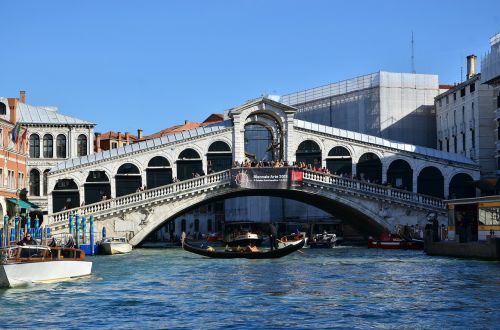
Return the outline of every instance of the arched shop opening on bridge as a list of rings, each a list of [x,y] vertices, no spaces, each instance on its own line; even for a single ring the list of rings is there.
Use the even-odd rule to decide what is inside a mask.
[[[193,149],[189,148],[184,150],[180,153],[176,163],[177,165],[177,179],[181,180],[185,180],[193,178],[196,174],[201,175],[203,174],[203,169],[201,155]]]
[[[111,184],[108,177],[104,171],[90,171],[84,185],[84,196],[85,204],[92,204],[111,197]]]
[[[165,157],[159,156],[155,156],[148,162],[148,166],[146,170],[146,184],[148,189],[150,189],[172,183],[172,169],[169,162]]]
[[[61,179],[57,181],[52,193],[53,209],[54,212],[58,212],[66,209],[75,208],[80,206],[80,199],[79,190],[77,184],[71,179]]]
[[[364,153],[360,158],[356,166],[357,177],[362,180],[368,181],[372,183],[377,183],[382,184],[382,163],[380,159],[376,154],[372,153]]]
[[[40,196],[40,172],[36,169],[32,169],[30,172],[29,176],[30,194],[33,196]]]
[[[322,160],[321,149],[317,143],[311,140],[307,140],[300,143],[297,149],[296,154],[296,159],[297,163],[304,163],[314,168],[322,168]]]
[[[474,183],[472,177],[469,175],[464,173],[460,173],[453,176],[450,182],[449,189],[449,199],[462,198],[468,198],[475,197],[476,193]]]
[[[332,174],[343,175],[351,176],[352,172],[352,159],[349,150],[341,146],[337,146],[330,150],[326,159],[326,166]]]
[[[387,173],[387,183],[391,184],[391,186],[397,188],[412,191],[413,187],[413,171],[410,166],[408,162],[403,160],[399,159],[392,162],[389,166]]]
[[[421,170],[418,176],[417,183],[417,191],[418,193],[436,197],[440,198],[444,198],[444,178],[440,170],[433,166],[429,166]]]
[[[207,172],[208,174],[221,171],[232,168],[232,152],[230,147],[227,143],[220,141],[216,141],[210,145],[207,155]]]
[[[142,186],[142,178],[138,167],[131,163],[127,163],[120,166],[115,176],[116,188],[116,196],[118,197],[129,194],[137,192]]]

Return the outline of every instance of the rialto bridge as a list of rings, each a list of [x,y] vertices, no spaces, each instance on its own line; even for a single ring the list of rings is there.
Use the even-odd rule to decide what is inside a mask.
[[[445,218],[444,198],[473,196],[476,190],[468,183],[479,178],[479,166],[465,157],[428,148],[405,144],[294,119],[296,109],[266,98],[259,98],[227,111],[227,120],[203,127],[69,160],[59,164],[48,173],[48,199],[49,211],[47,224],[57,231],[65,228],[69,214],[92,215],[97,219],[97,228],[105,226],[111,234],[128,234],[133,244],[138,244],[150,233],[166,222],[191,209],[209,201],[237,196],[252,195],[280,196],[303,201],[326,211],[335,211],[358,221],[358,226],[368,225],[380,229],[390,229],[404,217],[410,223],[422,219],[430,212],[436,212],[442,222]],[[308,164],[312,168],[327,167],[332,174],[319,173],[313,170],[302,169],[304,182],[302,186],[289,189],[276,188],[248,189],[232,186],[230,170],[234,161],[241,162],[246,159],[282,159],[292,166],[293,162]]]

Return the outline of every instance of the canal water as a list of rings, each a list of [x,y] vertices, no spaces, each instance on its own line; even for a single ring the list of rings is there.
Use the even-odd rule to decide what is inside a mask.
[[[276,329],[381,328],[498,328],[500,323],[500,263],[435,257],[428,257],[419,251],[391,251],[349,247],[341,247],[328,250],[308,250],[276,260],[213,260],[190,254],[179,249],[136,249],[130,255],[89,257],[94,263],[92,276],[84,279],[50,284],[38,284],[23,288],[0,290],[0,329],[43,328],[79,329],[119,327],[125,329]]]

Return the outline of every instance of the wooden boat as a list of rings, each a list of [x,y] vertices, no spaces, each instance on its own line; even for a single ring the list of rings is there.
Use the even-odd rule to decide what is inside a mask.
[[[250,252],[242,251],[244,252],[228,251],[218,251],[211,247],[207,249],[194,247],[183,241],[183,249],[189,252],[212,258],[229,259],[237,258],[256,259],[265,259],[278,258],[283,257],[296,251],[300,249],[304,246],[304,239],[300,243],[296,244],[291,244],[283,248],[275,250],[269,250],[254,252]]]
[[[308,246],[307,245],[308,239],[304,234],[300,233],[301,234],[293,234],[284,236],[280,239],[278,241],[278,248],[283,248],[291,244],[299,244],[301,240],[304,240],[304,247]]]
[[[108,238],[104,238],[101,242],[100,244],[102,253],[105,254],[111,255],[116,254],[121,254],[128,253],[132,251],[132,245],[128,243],[127,239],[124,237],[110,237]]]
[[[35,282],[46,282],[57,281],[89,275],[91,274],[92,262],[85,261],[85,254],[82,250],[73,248],[28,245],[26,246],[16,246],[0,249],[1,253],[0,276],[0,287],[12,287],[29,284]]]

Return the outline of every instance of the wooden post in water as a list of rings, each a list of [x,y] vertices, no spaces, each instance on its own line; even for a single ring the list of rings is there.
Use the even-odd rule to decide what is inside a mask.
[[[86,218],[84,217],[82,217],[82,237],[83,235],[82,240],[84,245],[85,244],[87,243],[86,240]]]
[[[91,215],[89,219],[89,227],[90,233],[89,233],[91,249],[91,255],[94,255],[95,253],[94,246],[94,242],[95,238],[94,237],[94,219],[92,215]]]
[[[76,232],[75,237],[76,235],[75,243],[76,241],[76,247],[79,248],[79,243],[80,225],[80,217],[78,214],[75,216],[76,228]]]

